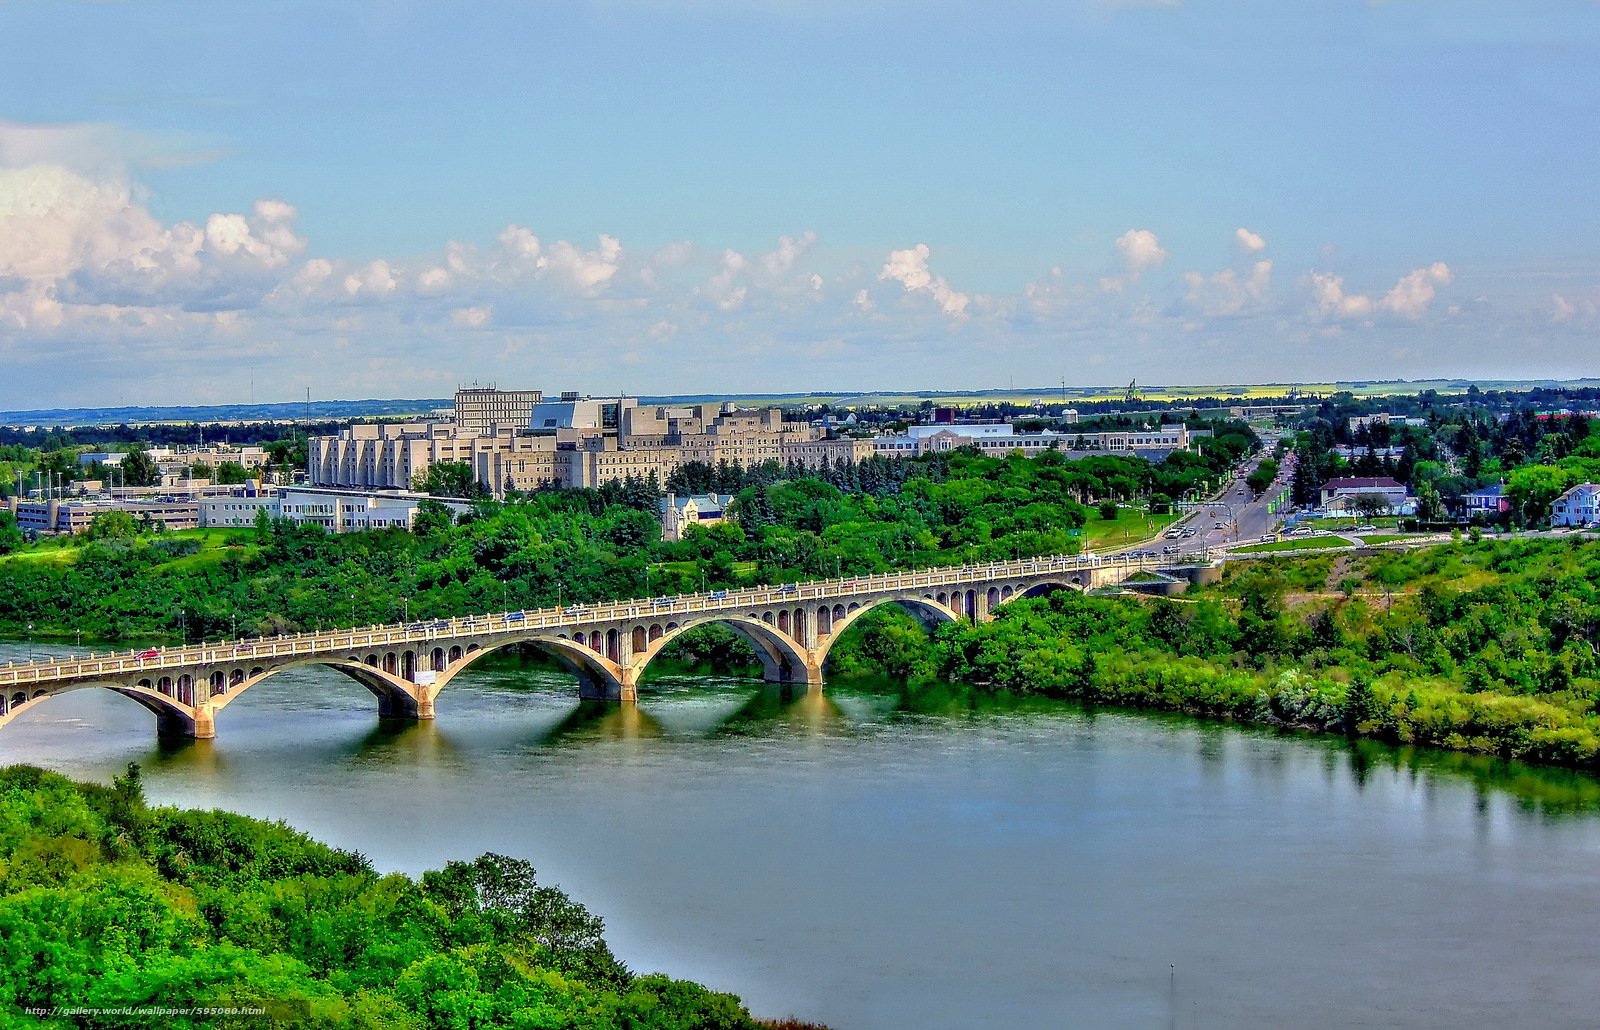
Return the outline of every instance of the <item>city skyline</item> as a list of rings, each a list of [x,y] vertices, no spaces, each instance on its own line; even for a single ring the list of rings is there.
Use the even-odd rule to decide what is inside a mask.
[[[1274,5],[1165,3],[850,5],[613,0],[552,9],[437,10],[413,4],[207,11],[204,24],[176,5],[37,4],[0,11],[0,349],[23,407],[297,400],[309,385],[319,396],[436,397],[471,379],[564,384],[596,394],[755,393],[830,387],[914,390],[1147,380],[1178,384],[1446,377],[1582,377],[1600,315],[1594,210],[1582,204],[1600,170],[1584,121],[1600,96],[1600,8],[1553,3],[1535,17],[1485,4]]]

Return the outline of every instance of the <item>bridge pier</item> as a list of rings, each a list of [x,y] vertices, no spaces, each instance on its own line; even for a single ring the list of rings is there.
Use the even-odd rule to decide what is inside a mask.
[[[197,706],[191,714],[172,708],[161,708],[156,711],[158,737],[166,739],[212,739],[216,736],[214,716],[209,702]]]
[[[580,678],[579,687],[579,697],[583,700],[634,703],[638,701],[637,687],[634,682],[610,681],[603,681],[590,677]]]

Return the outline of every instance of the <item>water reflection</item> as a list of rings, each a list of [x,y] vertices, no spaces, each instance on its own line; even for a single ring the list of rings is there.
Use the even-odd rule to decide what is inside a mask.
[[[214,741],[157,742],[153,717],[109,691],[76,691],[0,730],[4,756],[102,780],[139,761],[152,800],[280,818],[320,838],[412,874],[487,850],[522,855],[605,917],[617,952],[639,970],[662,968],[742,993],[765,1015],[792,1013],[841,1026],[1153,1026],[1209,1011],[1216,1025],[1583,1025],[1600,948],[1582,899],[1600,894],[1600,782],[1585,774],[1483,758],[999,694],[958,685],[833,681],[823,691],[719,677],[667,677],[649,682],[638,706],[579,701],[572,677],[547,667],[486,660],[442,692],[434,723],[382,724],[369,695],[337,675],[304,670],[269,679],[225,709]]]

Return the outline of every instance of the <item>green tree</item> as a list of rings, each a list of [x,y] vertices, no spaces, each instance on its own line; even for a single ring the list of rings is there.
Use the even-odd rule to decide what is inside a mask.
[[[0,509],[0,555],[11,553],[24,544],[24,538],[14,514],[8,510]]]
[[[131,539],[139,535],[140,525],[131,513],[125,511],[113,510],[95,515],[84,533],[89,540],[122,540]]]
[[[123,459],[120,465],[128,486],[159,486],[162,479],[159,467],[143,448],[135,446]]]
[[[435,496],[470,499],[488,496],[488,490],[476,480],[471,464],[464,462],[436,462],[431,464],[425,472],[416,476],[413,482],[413,490]]]

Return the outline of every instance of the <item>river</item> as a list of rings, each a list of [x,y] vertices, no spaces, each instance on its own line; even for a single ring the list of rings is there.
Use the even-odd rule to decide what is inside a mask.
[[[466,674],[442,693],[435,723],[380,730],[370,694],[321,669],[285,673],[250,690],[219,715],[217,740],[158,746],[148,712],[106,691],[82,690],[50,701],[0,731],[0,758],[101,780],[138,761],[152,802],[224,808],[287,822],[327,842],[364,852],[380,869],[416,872],[490,850],[519,856],[605,918],[615,952],[636,971],[660,970],[740,994],[759,1016],[791,1015],[851,1028],[1104,1027],[1573,1027],[1594,1025],[1594,972],[1600,965],[1600,782],[1579,774],[1459,756],[1437,755],[1041,700],[1002,700],[948,686],[913,692],[843,686],[796,698],[752,681],[683,677],[647,684],[637,708],[582,704],[562,674],[509,662]],[[26,656],[26,645],[0,645],[0,660]]]

